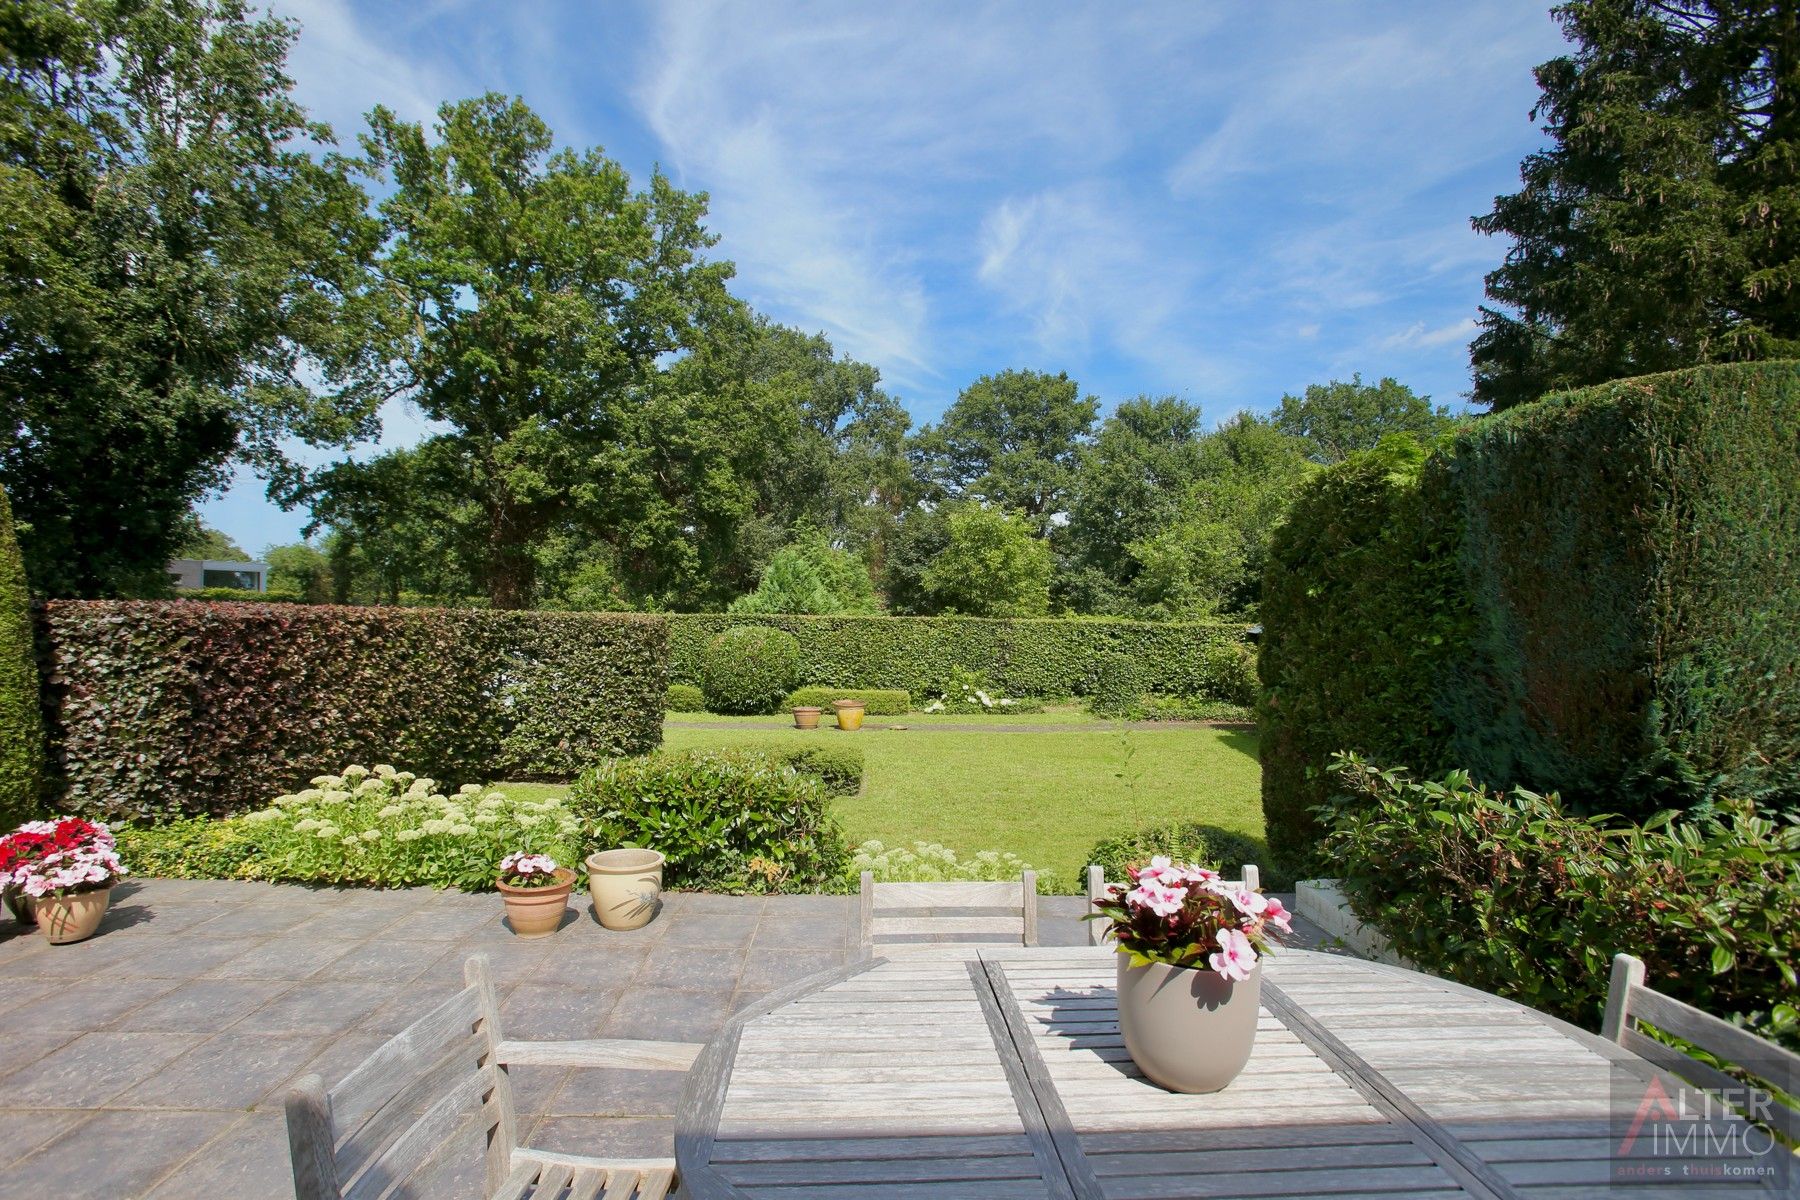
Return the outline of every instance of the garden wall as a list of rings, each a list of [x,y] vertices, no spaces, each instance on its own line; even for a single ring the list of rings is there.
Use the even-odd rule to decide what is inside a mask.
[[[1800,364],[1783,362],[1701,368],[1562,393],[1482,421],[1422,462],[1392,446],[1349,460],[1311,480],[1270,549],[1261,655],[1265,814],[1275,852],[1303,857],[1317,842],[1308,809],[1332,793],[1324,769],[1332,751],[1350,750],[1429,774],[1458,765],[1490,787],[1559,791],[1573,810],[1639,817],[1725,795],[1790,806],[1800,799],[1800,456]]]
[[[681,614],[668,616],[671,682],[699,684],[706,646],[723,630],[746,623],[773,626],[791,632],[801,644],[801,678],[805,684],[907,690],[917,703],[934,694],[954,667],[979,672],[1008,695],[1046,697],[1088,694],[1103,662],[1122,656],[1137,663],[1150,690],[1242,702],[1244,625],[1100,620],[860,616],[775,616],[732,614]]]
[[[382,762],[455,783],[538,777],[569,778],[605,755],[643,752],[659,746],[667,672],[667,630],[662,618],[613,614],[533,613],[235,603],[55,601],[40,609],[39,629],[53,757],[67,809],[113,819],[241,811],[345,764]]]

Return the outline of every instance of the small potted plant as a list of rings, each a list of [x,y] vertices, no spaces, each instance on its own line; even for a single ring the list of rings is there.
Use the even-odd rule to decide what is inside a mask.
[[[500,863],[497,887],[503,898],[507,920],[518,937],[532,938],[548,936],[561,926],[576,877],[575,872],[559,865],[548,855],[520,851],[507,855]]]
[[[818,728],[822,711],[818,706],[797,706],[792,709],[795,727],[804,730],[813,730]]]
[[[1276,936],[1291,929],[1291,918],[1279,900],[1222,880],[1217,872],[1158,856],[1142,868],[1128,870],[1130,885],[1114,884],[1086,918],[1111,920],[1110,936],[1117,941],[1117,1001],[1121,1031],[1131,1057],[1148,1079],[1174,1092],[1199,1093],[1221,1090],[1239,1074],[1249,1058],[1255,1037],[1260,993],[1260,957],[1271,952]]]
[[[28,901],[38,927],[52,945],[82,941],[96,932],[108,908],[113,884],[128,873],[119,858],[107,826],[75,818],[62,818],[55,821],[29,823],[7,839],[14,858],[5,885],[9,893],[16,891]]]
[[[836,699],[832,703],[836,717],[838,728],[842,730],[851,731],[861,729],[865,712],[865,702],[860,699]]]
[[[28,927],[36,924],[34,899],[21,888],[25,877],[21,868],[50,854],[97,844],[113,846],[113,838],[105,825],[74,817],[64,817],[50,820],[28,822],[0,839],[0,892],[18,923]]]

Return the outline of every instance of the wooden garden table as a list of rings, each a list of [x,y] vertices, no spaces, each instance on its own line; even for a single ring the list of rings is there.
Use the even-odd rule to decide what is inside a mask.
[[[1113,953],[1107,948],[946,948],[879,960],[794,985],[734,1018],[696,1062],[678,1121],[676,1155],[685,1192],[700,1199],[765,1197],[769,1200],[969,1200],[1258,1196],[1553,1198],[1626,1195],[1746,1197],[1760,1192],[1741,1183],[1618,1184],[1608,1154],[1615,1143],[1616,1069],[1647,1083],[1658,1074],[1648,1063],[1576,1027],[1491,995],[1401,968],[1314,952],[1287,949],[1265,965],[1258,1037],[1245,1072],[1223,1092],[1196,1097],[1169,1093],[1141,1078],[1127,1055],[1115,1021]]]

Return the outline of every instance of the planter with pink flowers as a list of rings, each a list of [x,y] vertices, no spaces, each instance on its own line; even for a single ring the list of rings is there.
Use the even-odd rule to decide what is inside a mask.
[[[47,940],[55,945],[83,941],[97,931],[108,907],[113,883],[128,873],[118,857],[112,835],[105,825],[67,816],[54,820],[30,822],[0,840],[0,886],[21,922],[28,911]]]
[[[501,862],[496,886],[503,899],[506,918],[515,935],[524,938],[538,938],[548,936],[560,928],[566,915],[569,897],[576,879],[575,871],[560,866],[547,855],[524,852],[508,854]]]
[[[1147,866],[1129,871],[1130,885],[1113,885],[1088,918],[1111,920],[1110,936],[1117,940],[1117,1003],[1121,1032],[1131,1057],[1147,1079],[1172,1091],[1197,1094],[1222,1090],[1245,1068],[1254,1044],[1260,993],[1260,958],[1271,952],[1275,938],[1292,926],[1281,901],[1221,879],[1217,872],[1157,857]]]

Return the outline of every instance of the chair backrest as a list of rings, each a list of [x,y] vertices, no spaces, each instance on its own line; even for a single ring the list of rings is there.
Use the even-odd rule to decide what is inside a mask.
[[[1639,1030],[1640,1021],[1683,1040],[1752,1077],[1774,1085],[1767,1105],[1747,1116],[1780,1132],[1790,1144],[1800,1143],[1800,1112],[1782,1101],[1781,1092],[1793,1092],[1800,1079],[1800,1056],[1704,1011],[1647,987],[1644,962],[1625,953],[1614,956],[1601,1035],[1689,1083],[1718,1094],[1732,1108],[1745,1094],[1744,1082]]]
[[[860,924],[862,945],[888,947],[953,943],[1038,945],[1036,871],[1025,870],[1017,882],[876,883],[871,872],[862,872],[860,891]]]
[[[487,1133],[490,1192],[506,1179],[517,1138],[508,1078],[493,1057],[501,1039],[495,994],[486,958],[477,956],[465,964],[466,987],[374,1051],[328,1093],[317,1074],[301,1079],[287,1097],[286,1113],[297,1200],[379,1200],[397,1188],[430,1159],[471,1114],[480,1113]]]
[[[1086,894],[1090,905],[1105,894],[1107,886],[1104,876],[1104,867],[1091,863],[1087,869]],[[1089,944],[1093,946],[1101,945],[1111,927],[1111,922],[1104,919],[1096,919],[1086,922]],[[1260,872],[1255,864],[1243,864],[1241,880],[1228,881],[1253,891],[1260,890]]]

